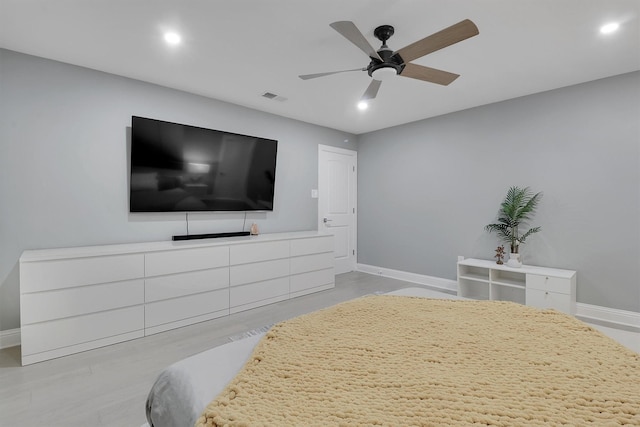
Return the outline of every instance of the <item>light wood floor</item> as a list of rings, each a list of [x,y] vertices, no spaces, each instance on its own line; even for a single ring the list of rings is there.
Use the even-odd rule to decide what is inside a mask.
[[[16,347],[0,350],[0,427],[63,426],[104,426],[139,427],[145,423],[144,406],[147,394],[160,371],[172,363],[207,349],[229,342],[230,337],[363,295],[417,286],[410,283],[357,272],[336,276],[336,289],[329,290],[179,329],[107,347],[23,367],[20,366],[20,348]],[[611,330],[621,341],[635,342],[640,335]]]

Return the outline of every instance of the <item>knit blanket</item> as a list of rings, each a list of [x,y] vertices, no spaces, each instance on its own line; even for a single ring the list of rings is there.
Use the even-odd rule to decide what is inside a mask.
[[[344,303],[275,325],[256,347],[245,367],[217,398],[209,404],[195,426],[461,426],[640,425],[640,356],[571,316],[552,310],[540,310],[511,302],[441,300],[396,296],[370,296]]]

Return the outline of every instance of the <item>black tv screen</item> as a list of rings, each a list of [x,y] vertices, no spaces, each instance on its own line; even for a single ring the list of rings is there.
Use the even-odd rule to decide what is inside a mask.
[[[246,211],[273,211],[277,141],[268,139],[132,116],[131,145],[130,212]]]

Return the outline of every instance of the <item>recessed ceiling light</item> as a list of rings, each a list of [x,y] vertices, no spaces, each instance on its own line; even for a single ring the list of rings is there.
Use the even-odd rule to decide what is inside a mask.
[[[619,29],[619,24],[615,22],[611,23],[609,23],[605,25],[600,28],[600,32],[604,34],[609,34],[614,32]]]
[[[368,103],[365,101],[360,101],[357,106],[359,110],[366,110],[368,107]]]
[[[168,32],[164,34],[164,38],[167,43],[171,45],[176,45],[180,43],[181,41],[181,36],[178,34],[174,32]]]

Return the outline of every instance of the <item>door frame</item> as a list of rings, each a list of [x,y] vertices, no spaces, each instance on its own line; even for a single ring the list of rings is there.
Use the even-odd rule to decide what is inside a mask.
[[[358,173],[357,151],[328,145],[318,144],[318,194],[317,217],[317,229],[322,231],[324,227],[323,220],[324,214],[321,210],[321,202],[323,195],[320,186],[321,160],[321,152],[330,152],[338,154],[350,156],[353,161],[353,171],[356,177],[352,181],[352,185],[349,191],[351,204],[349,208],[353,209],[353,223],[350,232],[350,236],[352,251],[350,258],[350,271],[355,271],[357,268],[357,257],[358,253],[357,242],[357,217],[358,213],[357,206],[357,179]]]

